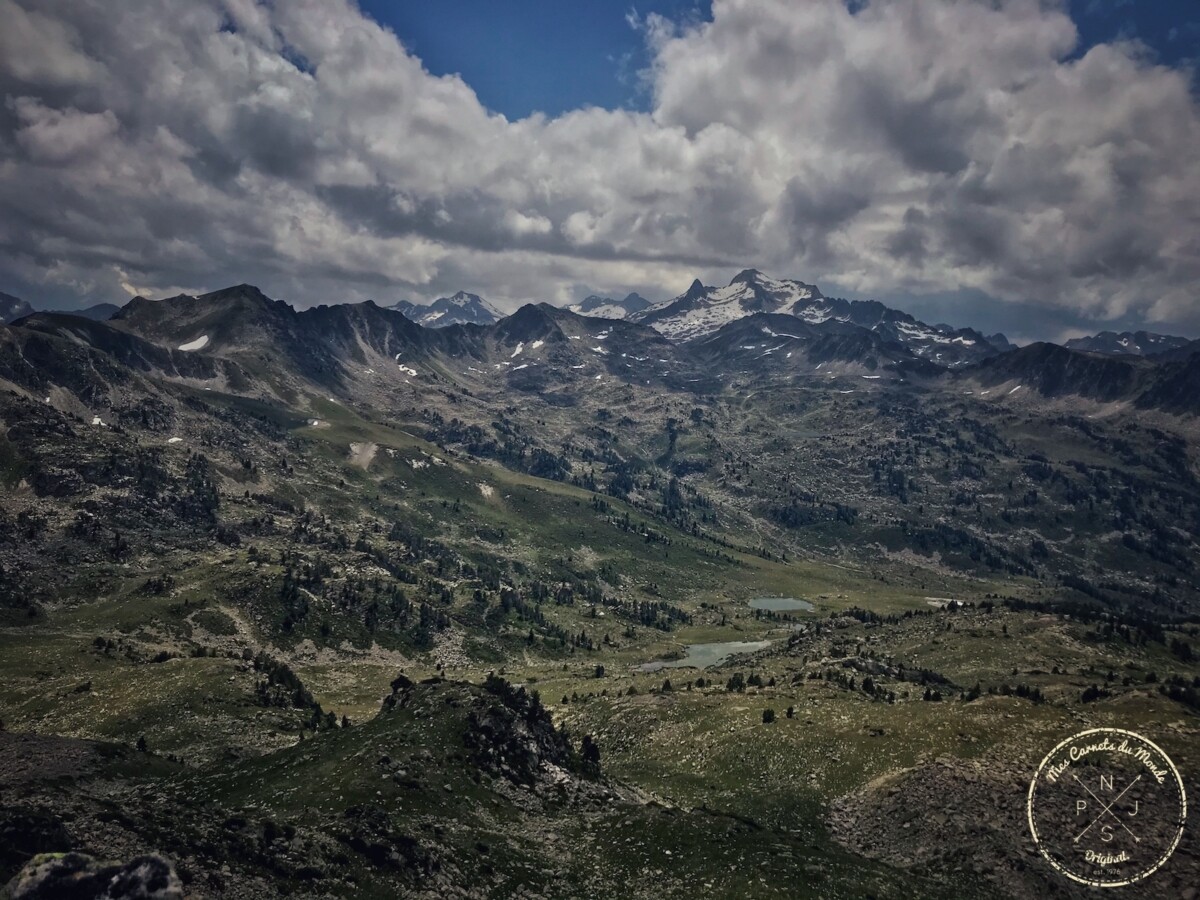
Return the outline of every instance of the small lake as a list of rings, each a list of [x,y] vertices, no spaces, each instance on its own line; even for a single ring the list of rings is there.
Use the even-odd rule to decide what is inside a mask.
[[[813,603],[801,599],[781,597],[761,597],[752,599],[748,602],[751,608],[778,612],[783,611],[814,611]]]
[[[670,668],[697,668],[701,669],[717,665],[734,655],[762,650],[771,645],[772,641],[733,641],[706,643],[689,645],[683,658],[675,660],[658,660],[637,666],[639,672],[652,672]]]

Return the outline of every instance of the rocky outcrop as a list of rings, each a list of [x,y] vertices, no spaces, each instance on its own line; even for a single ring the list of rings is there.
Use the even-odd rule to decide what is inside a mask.
[[[552,780],[561,772],[579,769],[579,760],[566,733],[556,727],[536,692],[529,692],[490,674],[481,687],[431,679],[417,684],[402,675],[392,683],[393,693],[384,701],[383,710],[399,709],[425,703],[438,695],[459,694],[467,709],[463,742],[475,768],[514,783],[528,786],[547,779]]]
[[[126,863],[104,863],[82,853],[54,853],[36,856],[9,882],[2,896],[4,900],[181,900],[184,896],[182,883],[170,861],[154,854],[140,856]]]

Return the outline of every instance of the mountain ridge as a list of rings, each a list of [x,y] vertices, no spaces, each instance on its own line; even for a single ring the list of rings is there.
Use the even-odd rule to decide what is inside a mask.
[[[1070,339],[1062,343],[1067,349],[1100,352],[1116,355],[1152,356],[1180,349],[1190,343],[1190,339],[1178,336],[1160,334],[1140,330],[1132,332],[1101,331],[1093,335]]]
[[[1002,352],[978,331],[925,325],[876,301],[841,301],[805,296],[800,313],[757,311],[730,317],[719,329],[685,340],[673,339],[639,314],[627,320],[592,317],[545,303],[527,304],[489,324],[457,323],[430,328],[375,302],[323,305],[299,311],[245,283],[198,296],[182,295],[157,301],[136,297],[106,322],[74,314],[38,313],[18,327],[89,345],[137,371],[193,383],[199,378],[227,390],[286,399],[303,390],[346,390],[389,371],[434,382],[482,379],[523,391],[548,391],[565,401],[585,378],[663,385],[693,393],[721,391],[721,379],[737,374],[769,379],[787,376],[849,393],[954,372],[988,389],[1004,384],[1051,399],[1074,396],[1101,403],[1120,401],[1176,413],[1200,412],[1200,391],[1191,396],[1190,356],[1144,357],[1085,352],[1043,342]],[[740,274],[723,301],[740,306],[743,300],[778,309],[778,297],[759,297],[777,284],[751,269]],[[703,303],[714,290],[696,282],[690,290],[691,300]],[[191,355],[221,361],[219,366],[198,367],[185,360]],[[806,290],[794,283],[784,286],[789,294]],[[838,378],[868,379],[844,384]],[[649,309],[670,310],[671,303]]]

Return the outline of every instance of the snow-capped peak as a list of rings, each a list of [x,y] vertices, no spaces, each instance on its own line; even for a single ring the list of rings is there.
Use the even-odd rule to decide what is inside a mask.
[[[775,280],[754,269],[746,269],[739,273],[725,287],[707,287],[696,279],[687,292],[672,300],[652,307],[629,318],[650,325],[672,339],[686,340],[712,333],[731,321],[756,313],[793,313],[796,306],[823,297],[815,286],[792,280]]]
[[[651,306],[650,302],[636,293],[630,293],[622,300],[616,300],[612,298],[590,295],[582,301],[568,306],[568,310],[574,313],[595,318],[622,319],[646,309]]]
[[[407,301],[402,301],[390,307],[402,313],[412,320],[426,327],[443,327],[456,324],[493,324],[505,315],[492,304],[479,296],[465,291],[459,291],[452,296],[439,298],[428,305],[414,304]]]

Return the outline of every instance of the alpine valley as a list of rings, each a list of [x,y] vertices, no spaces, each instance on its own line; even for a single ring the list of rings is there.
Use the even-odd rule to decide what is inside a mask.
[[[591,296],[568,309],[534,302],[509,314],[464,291],[426,305],[334,304],[299,310],[248,285],[71,313],[38,312],[4,294],[0,302],[0,608],[0,885],[38,853],[77,851],[96,861],[162,855],[189,898],[490,897],[1084,898],[1093,894],[1043,865],[1026,823],[1026,789],[1041,757],[1068,734],[1106,725],[1152,734],[1189,781],[1200,773],[1200,344],[1142,332],[1020,347],[973,329],[928,323],[884,304],[827,298],[817,286],[749,270],[719,288],[697,283],[669,302]],[[1200,854],[1194,826],[1156,877],[1123,889],[1127,898],[1196,897]]]

